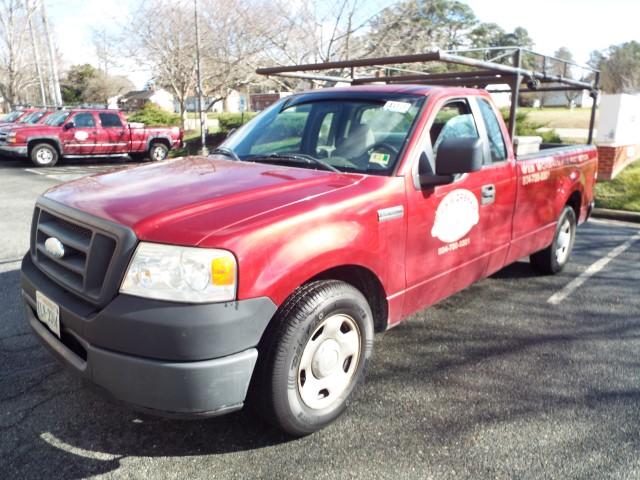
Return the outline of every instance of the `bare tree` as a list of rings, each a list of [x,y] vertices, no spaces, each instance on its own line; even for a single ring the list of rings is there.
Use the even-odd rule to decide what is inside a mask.
[[[256,80],[255,69],[268,46],[265,37],[273,27],[278,14],[272,3],[264,0],[204,0],[201,4],[201,31],[202,41],[201,46],[203,90],[209,100],[204,109],[209,110],[214,104],[227,98],[230,92],[238,89]]]
[[[326,62],[366,55],[365,32],[371,21],[379,12],[365,8],[366,0],[303,0],[296,2],[279,0],[274,3],[278,14],[272,21],[272,27],[262,34],[267,46],[261,58],[261,62],[279,65]],[[281,80],[274,76],[273,80],[286,87],[292,85],[291,80]]]
[[[195,44],[193,12],[185,1],[160,0],[146,0],[141,3],[123,30],[123,45],[126,45],[126,53],[128,57],[150,68],[156,74],[156,83],[166,87],[173,93],[178,102],[183,126],[186,109],[187,97],[192,94],[195,86],[196,63],[195,58]]]
[[[94,46],[99,67],[105,75],[108,75],[111,68],[120,66],[119,62],[120,54],[121,53],[119,47],[120,39],[106,28],[103,26],[101,27],[91,29],[92,41]]]
[[[28,54],[32,50],[29,46],[29,18],[36,12],[34,7],[27,8],[24,2],[17,0],[0,0],[0,93],[5,101],[6,107],[10,108],[20,101],[25,89],[37,82],[37,77],[34,71],[34,64]]]

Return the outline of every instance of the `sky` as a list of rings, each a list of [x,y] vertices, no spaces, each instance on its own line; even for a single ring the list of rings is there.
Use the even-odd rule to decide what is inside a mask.
[[[470,6],[481,21],[495,23],[510,31],[519,26],[526,28],[536,44],[534,50],[538,52],[552,55],[559,47],[566,46],[573,54],[577,63],[586,63],[591,51],[604,49],[610,46],[633,40],[640,41],[640,0],[538,0],[532,1],[462,0]]]
[[[569,48],[577,62],[585,64],[591,51],[632,40],[640,41],[640,0],[539,0],[533,1],[461,0],[470,6],[481,21],[496,23],[509,31],[518,26],[526,27],[536,44],[533,50],[552,55],[561,45]],[[98,65],[91,39],[92,28],[112,27],[126,18],[128,12],[138,4],[140,0],[46,0],[49,15],[55,31],[55,40],[67,67],[72,64],[87,63]],[[142,87],[150,77],[150,72],[129,65],[111,73],[128,75],[138,89]],[[366,10],[373,12],[393,2],[392,0],[367,0]]]

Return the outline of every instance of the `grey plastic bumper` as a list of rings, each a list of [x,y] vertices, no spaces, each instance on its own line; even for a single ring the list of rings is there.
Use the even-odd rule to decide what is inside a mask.
[[[163,415],[194,416],[219,415],[242,407],[257,358],[257,345],[276,307],[267,297],[219,304],[194,305],[143,299],[119,294],[103,309],[97,310],[61,288],[37,269],[27,254],[23,260],[21,281],[27,319],[37,336],[54,355],[72,370],[118,399],[139,408]],[[61,338],[52,333],[36,316],[36,291],[42,292],[59,306]]]
[[[69,348],[44,326],[36,317],[27,298],[26,313],[30,324],[39,339],[62,362],[84,378],[105,390],[116,399],[156,414],[184,416],[208,416],[226,413],[242,407],[257,358],[257,352],[255,348],[222,358],[193,362],[168,362],[124,355],[95,347],[74,336],[86,352],[86,359],[82,358]]]
[[[0,155],[15,157],[26,157],[28,152],[27,146],[12,146],[4,144],[5,145],[0,145]]]

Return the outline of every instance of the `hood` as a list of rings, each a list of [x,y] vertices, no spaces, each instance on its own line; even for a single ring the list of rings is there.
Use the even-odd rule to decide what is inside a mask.
[[[0,125],[0,129],[4,131],[13,131],[19,129],[28,128],[43,127],[47,128],[48,126],[42,124],[34,123],[36,124],[20,123],[11,123],[13,124]]]
[[[44,124],[45,123],[28,124],[12,123],[4,126],[0,125],[0,128],[17,132],[33,130],[38,132],[38,134],[57,134],[61,131],[61,127]]]
[[[362,179],[363,175],[343,174],[307,169],[225,160],[214,160],[204,157],[186,157],[87,177],[52,188],[45,194],[47,198],[85,212],[132,228],[141,240],[188,245],[195,245],[211,234],[293,203],[304,202],[338,189],[347,187]]]

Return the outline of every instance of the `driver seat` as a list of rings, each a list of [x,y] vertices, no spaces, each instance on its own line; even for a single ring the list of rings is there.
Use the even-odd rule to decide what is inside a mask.
[[[375,137],[370,127],[366,124],[360,124],[351,129],[351,130],[346,138],[337,146],[332,155],[345,158],[354,163],[357,164],[363,161],[362,157],[371,146],[375,144]],[[363,160],[368,163],[368,158]]]

